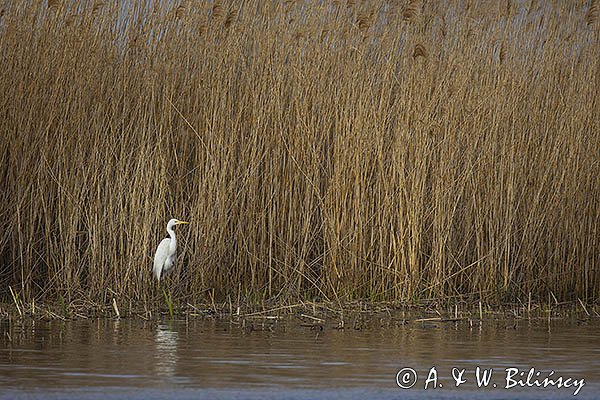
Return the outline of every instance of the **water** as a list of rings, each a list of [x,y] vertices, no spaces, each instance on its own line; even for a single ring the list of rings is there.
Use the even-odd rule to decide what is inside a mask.
[[[333,322],[325,324],[324,329],[303,326],[298,319],[290,318],[282,321],[266,320],[241,325],[230,321],[207,320],[159,322],[135,320],[23,321],[0,321],[0,399],[18,398],[137,399],[171,398],[178,399],[262,399],[269,398],[302,399],[342,398],[351,399],[477,399],[482,397],[494,399],[539,399],[596,398],[600,396],[600,321],[552,321],[549,328],[547,321],[487,321],[482,324],[454,323],[397,323],[373,318],[370,323],[338,330]],[[513,387],[506,390],[506,368],[516,367],[525,374],[534,367],[540,381],[554,369],[554,377],[584,379],[584,385],[574,398],[576,387],[564,388]],[[414,368],[419,380],[412,389],[400,389],[395,377],[402,368]],[[494,369],[488,388],[478,388],[475,378],[475,368]],[[466,382],[457,387],[451,373],[453,367],[464,370]],[[433,388],[432,366],[437,372],[437,388]],[[432,380],[427,389],[423,389],[428,373]]]

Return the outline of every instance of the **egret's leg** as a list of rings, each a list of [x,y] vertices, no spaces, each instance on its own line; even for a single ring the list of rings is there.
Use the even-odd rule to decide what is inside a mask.
[[[152,307],[157,318],[160,314],[161,304],[161,291],[160,293],[161,285],[161,281],[158,281],[156,279],[153,285],[152,298]]]

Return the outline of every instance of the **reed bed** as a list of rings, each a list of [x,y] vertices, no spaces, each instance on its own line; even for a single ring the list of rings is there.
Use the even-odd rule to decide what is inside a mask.
[[[47,0],[3,2],[0,20],[0,230],[0,297],[75,302],[151,304],[162,296],[151,276],[152,256],[171,216],[192,222],[179,230],[179,261],[165,283],[180,304],[222,302],[259,304],[308,300],[339,303],[357,300],[402,302],[474,300],[486,302],[576,301],[593,302],[600,299],[600,34],[597,2],[475,1],[231,1],[135,2]]]

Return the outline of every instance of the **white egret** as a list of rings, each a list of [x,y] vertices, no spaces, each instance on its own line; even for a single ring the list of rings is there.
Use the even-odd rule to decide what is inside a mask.
[[[175,225],[183,224],[187,224],[190,222],[182,221],[175,219],[171,219],[167,225],[167,231],[169,236],[161,241],[157,248],[154,259],[153,275],[160,281],[161,277],[165,274],[172,268],[176,261],[176,253],[177,243],[175,233],[173,229]]]

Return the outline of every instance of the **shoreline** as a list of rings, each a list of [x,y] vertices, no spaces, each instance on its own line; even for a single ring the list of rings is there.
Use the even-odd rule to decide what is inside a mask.
[[[145,303],[121,302],[114,300],[109,304],[95,304],[91,302],[74,301],[67,305],[57,302],[37,303],[14,303],[0,302],[0,320],[57,320],[68,321],[90,319],[134,319],[147,321],[204,319],[249,321],[258,320],[283,320],[294,316],[316,326],[336,321],[339,329],[347,329],[346,321],[369,320],[394,321],[401,324],[416,323],[466,323],[471,325],[487,321],[514,320],[576,320],[579,324],[595,319],[600,319],[600,305],[596,303],[585,303],[579,300],[570,302],[554,303],[538,303],[520,304],[514,303],[496,304],[472,303],[440,304],[372,302],[358,301],[339,303],[303,301],[270,305],[248,304],[216,303],[179,304],[171,308],[164,302]]]

